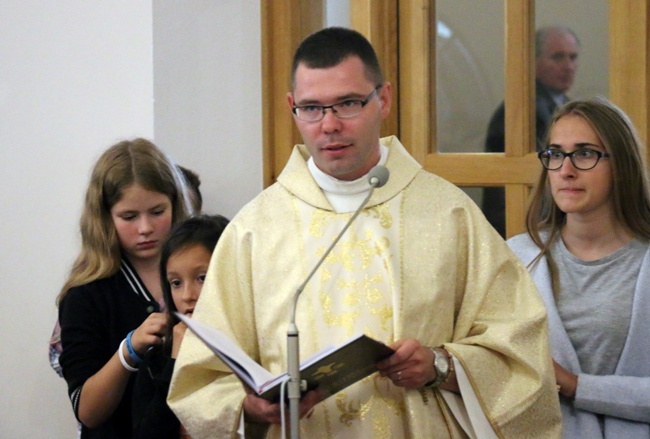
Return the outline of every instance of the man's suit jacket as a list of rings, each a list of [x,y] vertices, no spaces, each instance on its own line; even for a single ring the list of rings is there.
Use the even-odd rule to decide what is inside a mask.
[[[553,114],[557,108],[557,104],[553,98],[549,89],[536,80],[536,141],[535,150],[539,151],[543,148],[546,131]],[[503,187],[488,187],[483,189],[482,211],[496,230],[505,238],[505,196]],[[494,113],[489,123],[485,147],[485,152],[505,152],[505,108],[503,102]],[[529,150],[533,150],[532,144]],[[566,102],[568,98],[564,96]]]

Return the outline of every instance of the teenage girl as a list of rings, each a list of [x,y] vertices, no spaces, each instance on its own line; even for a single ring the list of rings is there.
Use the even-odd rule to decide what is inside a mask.
[[[642,145],[629,118],[618,108],[604,98],[590,100],[575,100],[561,107],[551,121],[545,149],[538,154],[543,168],[528,212],[527,223],[528,233],[511,238],[508,244],[529,268],[547,308],[550,339],[561,406],[565,438],[650,439],[650,323],[648,319],[650,312],[650,185],[642,153]]]
[[[159,270],[160,248],[174,222],[183,220],[191,214],[191,202],[183,176],[178,169],[155,145],[144,139],[119,142],[103,153],[93,170],[80,223],[81,227],[82,248],[58,297],[62,349],[60,363],[76,417],[82,425],[81,438],[131,438],[131,409],[133,378],[141,358],[149,347],[161,344],[167,325],[166,316],[158,311],[162,298]]]
[[[178,420],[167,404],[166,400],[176,357],[187,326],[176,317],[174,311],[191,316],[200,294],[213,251],[220,236],[228,223],[227,219],[221,216],[208,216],[202,215],[187,220],[174,226],[162,248],[160,262],[160,275],[168,323],[161,349],[154,349],[147,355],[137,375],[133,395],[133,438],[180,439],[185,434]]]

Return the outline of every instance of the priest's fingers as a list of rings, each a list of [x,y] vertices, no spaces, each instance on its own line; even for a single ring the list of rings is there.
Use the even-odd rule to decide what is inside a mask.
[[[405,377],[403,370],[399,370],[388,375],[389,379],[391,379],[396,386],[402,386],[404,382],[405,378],[408,378],[407,374]]]
[[[433,355],[430,349],[424,346],[414,339],[400,340],[390,346],[396,351],[392,356],[376,364],[381,375],[387,377],[392,380],[395,385],[407,388],[418,388],[435,378],[435,374],[433,370]]]
[[[392,373],[409,368],[420,360],[420,354],[417,352],[422,350],[422,346],[416,339],[406,339],[402,340],[399,340],[390,346],[396,352],[384,360],[379,361],[376,365],[382,376],[388,376]]]
[[[412,371],[407,370],[403,370],[392,373],[387,376],[392,381],[394,385],[399,387],[403,387],[407,389],[416,389],[422,387],[423,383],[421,377],[414,375]]]
[[[245,419],[249,422],[262,423],[281,424],[281,413],[279,404],[274,404],[262,398],[258,397],[252,393],[248,393],[243,402],[243,408],[245,415]]]
[[[303,396],[301,397],[299,410],[300,412],[300,418],[307,416],[308,418],[311,414],[315,405],[323,399],[323,397],[317,390],[313,390],[308,392]]]

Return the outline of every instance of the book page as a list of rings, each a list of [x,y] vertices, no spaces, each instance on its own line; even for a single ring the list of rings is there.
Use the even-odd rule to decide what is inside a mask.
[[[336,347],[328,346],[301,363],[300,367],[301,379],[306,382],[308,390],[318,388],[325,397],[332,395],[346,387],[355,383],[376,371],[376,362],[394,353],[392,349],[382,343],[359,333]],[[275,377],[252,359],[223,332],[200,321],[175,313],[179,318],[243,381],[261,397],[272,402],[278,401],[280,394],[280,384],[287,378],[287,372]]]
[[[232,369],[235,374],[257,393],[263,385],[274,378],[273,375],[252,359],[227,335],[223,332],[198,320],[176,313],[177,317],[185,323],[226,365]]]

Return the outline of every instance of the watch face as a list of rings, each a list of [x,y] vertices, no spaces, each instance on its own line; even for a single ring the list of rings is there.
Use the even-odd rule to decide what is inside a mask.
[[[444,354],[440,354],[436,356],[435,361],[435,366],[439,373],[443,374],[443,375],[447,374],[449,368],[449,364],[448,359]]]

